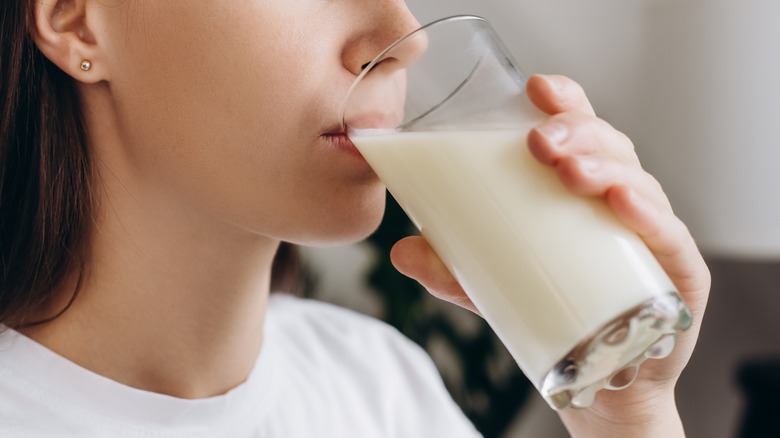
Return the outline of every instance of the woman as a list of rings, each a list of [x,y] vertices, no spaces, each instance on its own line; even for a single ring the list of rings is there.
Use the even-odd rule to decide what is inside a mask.
[[[274,260],[281,241],[314,246],[362,239],[378,226],[384,207],[384,187],[339,131],[339,108],[347,89],[363,66],[383,47],[419,25],[400,0],[363,1],[277,0],[258,2],[209,1],[189,2],[122,0],[5,0],[0,7],[0,94],[3,98],[0,203],[3,268],[0,321],[8,327],[0,339],[0,430],[4,436],[473,436],[477,434],[449,399],[429,360],[415,347],[382,324],[330,306],[288,297],[270,296]],[[674,401],[674,385],[692,351],[709,288],[709,274],[685,226],[675,217],[656,181],[641,169],[629,140],[595,116],[582,90],[567,78],[536,76],[528,82],[528,95],[550,118],[529,134],[530,149],[541,162],[555,167],[563,182],[578,195],[604,197],[617,216],[645,239],[694,311],[696,322],[669,359],[644,364],[638,380],[629,390],[601,393],[591,409],[560,414],[573,436],[683,436]],[[391,255],[399,270],[423,283],[434,295],[475,310],[422,237],[401,240]]]

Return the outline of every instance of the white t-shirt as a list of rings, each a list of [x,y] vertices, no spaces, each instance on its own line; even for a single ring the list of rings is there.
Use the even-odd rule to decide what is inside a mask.
[[[479,434],[450,397],[430,359],[421,348],[384,323],[332,305],[283,295],[272,295],[267,314],[264,346],[252,372],[244,383],[223,395],[204,399],[186,400],[132,388],[103,377],[79,366],[15,331],[9,329],[0,335],[0,437],[7,437],[275,437],[293,438],[300,437],[425,437],[475,437]]]

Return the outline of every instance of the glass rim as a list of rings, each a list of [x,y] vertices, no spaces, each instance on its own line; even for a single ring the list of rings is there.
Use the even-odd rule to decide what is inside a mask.
[[[467,14],[456,15],[444,17],[433,21],[421,26],[401,37],[385,48],[369,62],[357,77],[353,81],[345,96],[343,107],[341,111],[341,127],[344,132],[348,131],[345,117],[346,107],[355,88],[364,77],[390,52],[398,46],[418,33],[443,23],[463,21],[472,21],[481,22],[490,25],[488,20],[480,16]]]

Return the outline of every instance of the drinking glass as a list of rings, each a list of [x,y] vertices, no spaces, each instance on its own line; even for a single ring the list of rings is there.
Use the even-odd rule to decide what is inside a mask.
[[[666,357],[674,348],[677,332],[691,326],[691,315],[672,282],[640,238],[617,220],[602,200],[570,194],[551,168],[538,163],[527,149],[527,133],[546,117],[531,104],[525,93],[526,79],[488,22],[476,16],[456,16],[435,21],[401,38],[375,57],[354,82],[344,103],[343,120],[345,132],[461,285],[534,386],[554,409],[589,407],[599,389],[620,390],[632,383],[643,360]]]

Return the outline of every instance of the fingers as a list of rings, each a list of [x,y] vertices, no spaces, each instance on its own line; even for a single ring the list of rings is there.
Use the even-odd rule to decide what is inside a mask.
[[[562,158],[573,155],[594,155],[609,156],[635,166],[639,164],[635,152],[633,144],[624,134],[616,130],[605,121],[594,116],[580,112],[563,112],[550,117],[543,123],[532,130],[528,136],[529,147],[534,156],[544,164],[555,165]]]
[[[401,240],[395,244],[390,253],[391,261],[399,272],[418,281],[422,285],[434,296],[457,305],[478,314],[478,311],[456,280],[424,238],[417,236],[412,236]]]
[[[574,193],[587,196],[604,196],[611,187],[617,184],[629,185],[642,194],[656,199],[660,203],[666,203],[666,197],[655,179],[642,170],[630,140],[601,119],[578,112],[565,112],[553,116],[529,133],[528,142],[530,151],[540,162],[554,167],[563,183]]]
[[[529,151],[541,162],[554,167],[561,180],[570,191],[579,195],[604,197],[608,205],[619,219],[642,238],[681,291],[693,309],[697,308],[703,311],[710,280],[709,272],[687,228],[675,215],[664,192],[657,180],[642,169],[631,141],[624,135],[596,116],[582,88],[571,80],[562,76],[534,76],[528,80],[527,91],[530,99],[543,111],[552,116],[528,134]]]
[[[693,312],[700,315],[705,309],[711,279],[709,270],[694,240],[685,224],[676,216],[667,202],[659,202],[647,196],[641,196],[637,191],[626,185],[615,185],[605,195],[606,202],[619,219],[642,238],[673,281]]]
[[[526,88],[527,93],[531,101],[540,109],[544,112],[550,115],[568,111],[576,111],[591,115],[596,115],[581,86],[572,80],[564,76],[554,75],[534,75],[529,78]]]

